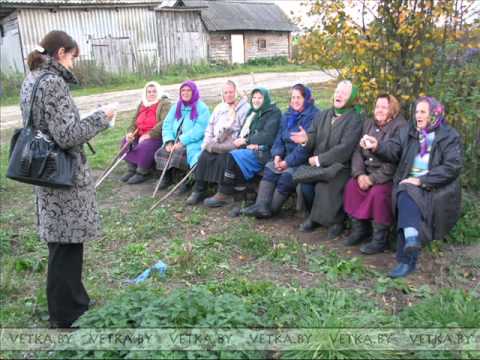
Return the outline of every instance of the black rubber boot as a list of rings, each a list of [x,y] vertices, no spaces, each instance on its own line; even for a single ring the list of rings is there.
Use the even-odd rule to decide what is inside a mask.
[[[121,181],[126,183],[129,179],[135,175],[137,167],[136,165],[129,163],[127,163],[128,168],[127,173],[123,176],[121,177]]]
[[[159,185],[159,190],[163,190],[167,188],[172,184],[172,172],[171,168],[170,170],[167,170],[164,177]]]
[[[388,248],[388,241],[389,225],[386,225],[374,223],[373,225],[374,233],[373,231],[372,241],[360,247],[361,252],[368,255],[373,254],[380,253],[384,251]]]
[[[271,203],[271,209],[272,215],[274,215],[278,213],[281,209],[283,205],[287,200],[289,195],[285,195],[275,190],[273,196]]]
[[[272,213],[271,208],[271,204],[275,188],[275,184],[266,180],[262,180],[259,185],[258,193],[255,204],[242,210],[241,213],[247,216],[254,216],[258,218],[266,218],[271,217]]]
[[[136,184],[143,183],[147,178],[148,173],[149,175],[149,169],[145,169],[140,167],[137,167],[135,175],[130,178],[127,182],[127,184]]]
[[[359,220],[351,218],[352,227],[351,232],[348,238],[344,242],[344,246],[352,246],[356,245],[360,243],[371,235],[372,231],[371,230],[370,221],[366,220]]]

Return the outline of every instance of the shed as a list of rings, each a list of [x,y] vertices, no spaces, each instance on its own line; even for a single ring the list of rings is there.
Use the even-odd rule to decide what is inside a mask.
[[[154,70],[159,67],[158,60],[157,31],[155,9],[162,0],[104,0],[100,1],[84,0],[38,0],[34,1],[24,0],[2,0],[0,11],[0,29],[1,35],[0,50],[1,72],[16,70],[24,73],[25,69],[24,61],[30,52],[46,33],[52,30],[63,30],[72,35],[79,44],[81,51],[80,58],[84,60],[91,60],[102,64],[110,71],[127,71],[135,70],[141,67],[150,67]]]
[[[231,0],[168,0],[156,8],[160,38],[175,39],[176,45],[179,49],[175,49],[176,54],[171,54],[162,63],[170,64],[184,61],[189,55],[192,62],[204,59],[212,62],[243,63],[255,58],[278,57],[291,57],[291,32],[299,30],[275,3]],[[164,44],[160,44],[159,49],[160,53],[165,49],[170,49]],[[193,54],[187,55],[190,48],[194,48]]]

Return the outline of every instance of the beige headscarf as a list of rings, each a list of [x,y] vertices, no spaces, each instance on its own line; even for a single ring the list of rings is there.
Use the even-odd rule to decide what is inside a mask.
[[[169,96],[161,87],[158,83],[154,81],[149,81],[145,86],[143,90],[142,97],[142,102],[145,107],[151,106],[152,105],[158,102],[160,99],[165,98],[169,99]],[[153,101],[148,101],[146,96],[147,88],[153,86],[155,87],[157,91],[157,95],[155,100]]]

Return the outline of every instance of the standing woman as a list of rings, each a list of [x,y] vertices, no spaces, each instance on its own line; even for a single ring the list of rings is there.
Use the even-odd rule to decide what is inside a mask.
[[[258,218],[268,218],[279,211],[290,194],[295,191],[295,185],[292,176],[298,166],[303,164],[307,159],[307,155],[302,146],[295,143],[291,140],[291,134],[298,131],[302,128],[309,128],[315,115],[319,110],[314,104],[314,100],[310,89],[302,84],[297,84],[292,87],[290,105],[288,109],[282,116],[280,127],[271,151],[273,157],[273,161],[268,162],[264,169],[264,174],[259,186],[256,203],[242,210],[243,215],[254,216]]]
[[[163,123],[162,129],[163,145],[155,154],[155,160],[157,165],[157,169],[162,170],[167,166],[167,171],[158,189],[166,189],[173,181],[172,170],[177,169],[184,172],[195,165],[199,158],[204,135],[210,116],[210,112],[206,104],[200,100],[200,94],[196,85],[193,81],[187,80],[180,86],[178,103],[172,105]],[[171,152],[173,152],[170,163],[167,163]]]
[[[128,172],[120,179],[129,184],[136,184],[144,182],[154,163],[154,154],[162,146],[162,129],[163,121],[167,114],[171,106],[168,96],[161,88],[157,82],[151,81],[145,85],[142,96],[142,100],[133,119],[132,123],[125,138],[122,142],[122,147],[128,141],[132,143],[131,148],[124,160],[128,163]]]
[[[345,246],[352,246],[360,243],[371,235],[371,225],[373,225],[373,235],[370,242],[360,247],[360,251],[365,254],[373,254],[382,252],[388,247],[388,231],[393,221],[393,215],[391,209],[392,180],[397,166],[382,159],[370,151],[357,146],[352,158],[352,176],[346,186],[344,196],[344,207],[352,222],[352,230],[350,235],[345,241]],[[397,99],[392,95],[384,94],[377,97],[375,106],[373,119],[366,119],[363,125],[363,134],[371,135],[380,141],[384,141],[395,136],[401,128],[408,124],[400,113],[400,105]]]
[[[235,149],[229,152],[225,162],[225,170],[222,181],[220,182],[217,193],[212,197],[205,200],[205,204],[210,207],[219,207],[225,205],[227,197],[234,193],[234,186],[244,186],[246,182],[250,181],[263,169],[265,165],[271,158],[271,148],[277,134],[281,117],[281,112],[277,106],[272,102],[269,90],[262,87],[258,87],[251,92],[250,109],[245,122],[241,130],[238,138],[234,141]]]
[[[327,177],[316,182],[301,184],[303,199],[309,209],[310,213],[306,221],[301,225],[300,230],[305,231],[311,231],[317,223],[328,227],[328,238],[332,239],[340,235],[344,228],[343,191],[350,174],[350,163],[353,152],[361,136],[362,126],[362,117],[354,107],[358,89],[348,80],[344,80],[338,83],[334,93],[332,107],[317,114],[307,134],[304,129],[292,135],[292,140],[296,143],[302,145],[307,153],[312,153],[308,160],[309,166],[323,169]]]
[[[392,197],[393,207],[397,222],[397,251],[396,256],[398,264],[388,275],[393,278],[404,277],[416,270],[417,259],[422,245],[434,239],[443,239],[459,219],[461,210],[461,189],[459,176],[463,165],[463,153],[459,134],[456,130],[444,123],[445,114],[443,105],[434,98],[429,96],[419,98],[416,103],[416,124],[401,129],[397,136],[381,143],[374,136],[364,135],[360,143],[364,149],[373,151],[379,156],[398,165],[393,181],[393,192]]]
[[[195,205],[206,197],[207,187],[208,183],[220,184],[222,180],[225,169],[225,160],[229,151],[235,148],[234,142],[237,139],[249,108],[248,102],[240,96],[237,85],[233,81],[229,80],[225,84],[223,88],[223,101],[217,106],[213,112],[206,130],[201,153],[195,173],[195,181],[194,190],[185,203],[189,205]]]
[[[83,242],[96,237],[99,226],[99,216],[96,205],[94,184],[83,147],[85,143],[107,127],[114,114],[112,110],[104,111],[100,109],[82,120],[71,96],[68,85],[78,82],[71,72],[74,60],[79,54],[78,44],[64,31],[52,31],[47,34],[36,48],[28,57],[28,65],[31,71],[23,82],[21,90],[21,110],[24,119],[28,117],[33,87],[39,77],[48,72],[40,81],[33,103],[33,128],[40,130],[60,146],[74,154],[76,163],[73,188],[61,189],[35,186],[39,234],[40,239],[47,242],[49,252],[47,282],[47,300],[51,327],[70,327],[72,323],[88,309],[90,301],[89,297],[82,283]]]

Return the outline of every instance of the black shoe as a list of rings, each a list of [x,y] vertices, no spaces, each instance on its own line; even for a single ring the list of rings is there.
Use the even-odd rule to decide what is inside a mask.
[[[353,246],[358,244],[367,239],[371,234],[370,221],[353,219],[352,217],[352,229],[350,234],[344,242],[344,246]]]
[[[299,226],[299,230],[306,233],[308,232],[312,232],[315,230],[316,226],[315,222],[312,221],[310,217],[309,217]]]
[[[405,277],[414,271],[416,267],[416,263],[407,264],[403,263],[399,263],[389,274],[388,276],[391,278],[401,278]]]
[[[160,183],[158,188],[159,190],[163,190],[167,188],[171,185],[172,181],[171,178],[167,172],[164,177]]]
[[[227,195],[217,192],[214,196],[207,198],[203,202],[205,206],[213,208],[220,207],[224,206],[231,202],[232,202],[233,199]]]
[[[142,174],[136,173],[135,175],[130,178],[127,182],[127,184],[131,184],[129,185],[135,184],[139,184],[144,182],[145,180],[146,182],[146,176]]]
[[[129,179],[135,175],[135,172],[128,172],[120,178],[121,181],[125,183],[128,182]]]
[[[344,226],[343,222],[341,223],[335,224],[330,226],[328,229],[327,238],[330,240],[332,240],[338,237],[342,234],[344,230]]]
[[[193,191],[189,197],[187,198],[186,203],[188,205],[195,205],[201,202],[206,196],[207,195],[203,192],[201,192]]]
[[[177,194],[180,195],[186,194],[186,193],[190,191],[190,187],[188,183],[187,182],[183,182],[177,190]]]

